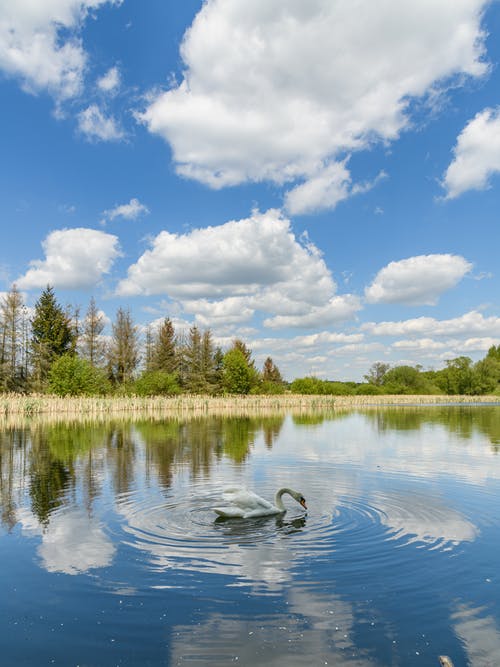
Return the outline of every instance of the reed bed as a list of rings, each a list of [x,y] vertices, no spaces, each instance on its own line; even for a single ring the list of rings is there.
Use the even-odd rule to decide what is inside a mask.
[[[137,413],[146,414],[192,413],[244,413],[248,411],[281,411],[293,409],[325,409],[382,406],[466,404],[500,404],[500,396],[470,396],[426,395],[330,396],[285,394],[279,395],[254,395],[215,397],[211,396],[185,395],[174,397],[60,397],[49,395],[29,395],[5,394],[0,397],[0,416],[19,415],[28,417],[45,414],[74,416],[79,415],[95,416],[100,415],[116,416]]]

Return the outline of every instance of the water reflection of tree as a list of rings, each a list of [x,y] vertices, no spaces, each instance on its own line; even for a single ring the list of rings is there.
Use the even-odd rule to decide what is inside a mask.
[[[424,425],[429,424],[442,425],[452,433],[466,440],[471,439],[475,432],[483,433],[490,441],[495,452],[500,451],[500,407],[494,406],[442,406],[426,408],[410,408],[406,407],[394,408],[388,408],[363,413],[375,422],[379,431],[395,430],[402,431],[419,430]]]
[[[17,522],[17,504],[15,496],[17,478],[18,464],[16,460],[16,456],[19,452],[24,467],[24,457],[25,447],[28,437],[28,429],[9,428],[0,432],[0,487],[1,519],[2,525],[6,526],[10,532]]]
[[[132,489],[134,480],[134,464],[136,456],[136,447],[132,432],[130,423],[113,422],[106,435],[106,448],[107,458],[112,466],[112,477],[114,490],[117,495],[127,493]]]
[[[63,498],[75,481],[73,460],[64,461],[53,455],[50,447],[51,435],[50,430],[35,428],[31,434],[31,447],[29,457],[29,495],[31,499],[31,508],[33,513],[42,525],[48,525],[50,515],[55,509],[63,504]]]
[[[209,476],[214,458],[218,460],[225,456],[240,464],[245,461],[258,435],[262,432],[266,446],[271,447],[279,434],[284,420],[284,416],[258,418],[250,417],[227,418],[215,417],[197,418],[185,421],[167,420],[163,422],[147,421],[135,422],[135,428],[146,444],[146,458],[148,471],[154,465],[161,484],[167,488],[171,485],[174,468],[178,466],[189,466],[193,479]]]
[[[1,522],[10,530],[17,522],[17,506],[22,503],[23,488],[27,488],[33,513],[42,525],[47,526],[52,512],[67,503],[80,503],[90,516],[96,498],[100,496],[105,479],[105,470],[110,468],[113,487],[117,495],[129,492],[137,479],[141,454],[144,461],[146,479],[155,477],[162,487],[167,489],[171,486],[174,474],[180,470],[189,470],[193,479],[209,476],[213,463],[225,457],[239,464],[244,463],[257,439],[261,437],[268,448],[272,447],[280,433],[285,416],[232,417],[214,416],[205,418],[129,421],[111,420],[107,422],[85,423],[72,421],[49,424],[36,424],[23,428],[7,428],[0,431],[0,497],[2,509]]]

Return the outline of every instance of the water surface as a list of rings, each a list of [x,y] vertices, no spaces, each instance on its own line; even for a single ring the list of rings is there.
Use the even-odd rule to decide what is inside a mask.
[[[0,611],[2,664],[34,666],[50,664],[91,666],[204,665],[438,665],[438,655],[447,654],[459,665],[500,665],[500,407],[399,408],[294,416],[213,418],[14,425],[0,429]],[[218,521],[211,508],[221,504],[222,488],[241,484],[271,500],[279,486],[292,486],[307,498],[308,512],[285,496],[288,512],[284,516],[247,520]]]

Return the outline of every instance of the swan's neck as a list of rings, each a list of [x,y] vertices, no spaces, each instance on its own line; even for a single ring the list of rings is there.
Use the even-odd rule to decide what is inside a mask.
[[[277,508],[281,511],[285,511],[286,509],[282,500],[282,496],[285,494],[288,494],[293,496],[291,489],[285,487],[285,488],[280,489],[276,494],[275,499],[275,504]]]

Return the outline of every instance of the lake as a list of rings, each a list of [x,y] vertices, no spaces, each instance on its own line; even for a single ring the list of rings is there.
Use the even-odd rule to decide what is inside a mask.
[[[500,666],[500,406],[436,406],[235,417],[17,423],[0,426],[0,592],[1,662],[8,666],[64,665],[82,667],[200,665],[258,665],[438,666],[438,655],[450,655],[454,665]],[[265,518],[220,520],[213,511],[226,486],[242,485],[271,500],[279,487],[290,486],[305,495],[308,511],[286,495],[287,514]]]

